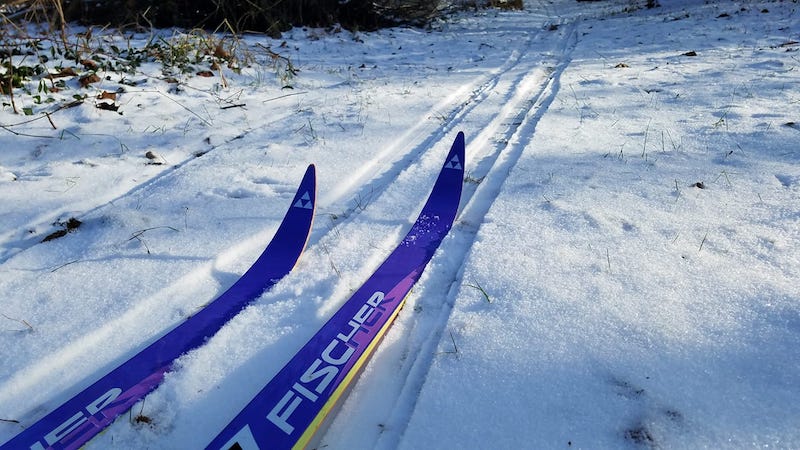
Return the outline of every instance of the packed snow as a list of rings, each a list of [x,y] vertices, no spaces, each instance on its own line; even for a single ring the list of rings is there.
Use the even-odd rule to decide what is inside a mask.
[[[169,81],[157,63],[145,63],[133,75],[109,72],[85,89],[74,80],[48,104],[18,94],[15,102],[32,116],[16,115],[4,95],[0,123],[0,443],[6,441],[221,294],[248,268],[272,237],[308,164],[317,165],[318,209],[307,249],[294,271],[227,324],[203,346],[181,357],[162,385],[85,447],[89,449],[180,449],[205,447],[390,253],[415,220],[458,130],[467,136],[466,180],[456,223],[317,445],[329,449],[509,448],[800,448],[800,4],[788,1],[660,1],[660,8],[632,8],[630,1],[527,1],[525,11],[478,10],[459,13],[427,28],[393,28],[370,33],[298,27],[277,40],[259,35],[239,36],[238,47],[254,60],[239,73],[223,68],[208,77],[180,73]],[[142,44],[153,35],[106,32],[105,42]],[[116,92],[115,111],[95,107],[101,92]],[[68,108],[75,94],[89,96]],[[166,37],[181,30],[158,30]]]

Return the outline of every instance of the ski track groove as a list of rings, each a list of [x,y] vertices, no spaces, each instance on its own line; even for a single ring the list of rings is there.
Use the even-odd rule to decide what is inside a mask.
[[[181,161],[166,168],[152,177],[132,187],[127,191],[108,200],[77,212],[66,207],[56,211],[42,214],[36,219],[26,224],[24,228],[29,230],[43,228],[45,231],[24,239],[14,239],[13,236],[18,233],[16,229],[0,235],[0,267],[15,256],[41,243],[44,236],[55,230],[51,224],[61,217],[68,215],[82,219],[106,207],[145,190],[158,184],[184,167],[191,164],[205,155],[238,140],[242,139],[257,129],[253,128],[244,130],[236,136],[222,143],[215,146],[199,155],[193,154]]]
[[[331,193],[320,195],[320,204],[331,204],[341,200],[348,195],[346,190],[353,185],[360,186],[350,197],[375,198],[379,196],[405,171],[410,169],[412,164],[437,144],[442,143],[449,149],[449,143],[445,141],[474,109],[480,105],[497,85],[501,76],[519,64],[520,59],[527,51],[532,40],[531,36],[526,36],[525,42],[517,49],[513,50],[502,66],[487,76],[482,77],[470,86],[442,101],[429,110],[431,114],[449,106],[450,110],[442,125],[433,127],[433,131],[425,129],[432,127],[423,121],[408,131],[398,140],[398,144],[389,147],[365,166],[359,175],[351,177],[352,181],[345,186],[334,187]],[[408,142],[418,142],[381,173],[364,182],[357,182],[368,169],[374,169],[372,162],[382,160],[386,154],[398,153],[398,148],[402,152]],[[308,247],[318,244],[326,235],[348,222],[342,221],[323,231],[318,226],[311,234]],[[360,209],[357,203],[340,213],[341,217],[349,218]],[[463,90],[470,92],[466,99],[462,100]],[[414,137],[427,134],[428,135],[420,140]],[[420,205],[425,200],[421,198]]]
[[[548,109],[560,88],[560,77],[571,61],[570,56],[577,43],[577,24],[565,24],[566,35],[560,43],[562,47],[556,52],[558,61],[552,73],[541,84],[526,70],[511,84],[513,88],[505,97],[516,100],[504,110],[511,113],[496,116],[482,128],[484,132],[478,135],[472,143],[467,142],[467,149],[479,147],[475,143],[485,140],[499,128],[502,136],[491,153],[478,162],[477,172],[471,172],[484,180],[477,188],[463,191],[462,200],[463,208],[457,219],[457,224],[438,252],[459,263],[430,271],[428,283],[418,285],[415,297],[443,297],[440,309],[429,314],[405,317],[409,322],[402,349],[403,355],[417,355],[403,360],[395,375],[402,385],[385,424],[370,448],[385,449],[397,448],[410,421],[428,372],[437,354],[436,350],[441,341],[459,291],[468,258],[483,219],[500,193],[503,185],[533,137],[536,126]],[[381,387],[385,389],[387,384],[385,379]],[[511,73],[511,66],[505,74]]]

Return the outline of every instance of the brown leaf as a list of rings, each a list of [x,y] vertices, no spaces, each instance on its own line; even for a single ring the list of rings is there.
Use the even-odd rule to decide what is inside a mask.
[[[58,72],[54,74],[49,74],[44,77],[44,78],[52,80],[54,79],[67,77],[76,76],[78,75],[73,68],[69,67],[65,68]]]
[[[215,57],[220,58],[226,60],[231,58],[231,57],[230,53],[226,50],[224,48],[222,42],[221,42],[219,43],[218,43],[215,49],[213,54]]]
[[[89,59],[84,59],[80,61],[83,66],[87,69],[92,70],[97,70],[99,66],[99,65],[96,61]]]
[[[624,63],[619,63],[613,68],[629,68],[630,66],[628,64]]]
[[[87,75],[80,78],[79,81],[80,85],[84,88],[88,87],[90,84],[99,82],[101,81],[100,77],[96,74],[92,73],[92,74]]]
[[[699,55],[695,52],[697,51],[690,51],[682,54],[682,56],[693,57],[697,56]]]
[[[103,92],[96,97],[99,100],[109,100],[116,101],[117,97],[117,93],[115,92],[108,92],[104,90]]]
[[[213,77],[214,75],[214,73],[212,71],[208,70],[205,70],[197,72],[197,75],[201,77]]]

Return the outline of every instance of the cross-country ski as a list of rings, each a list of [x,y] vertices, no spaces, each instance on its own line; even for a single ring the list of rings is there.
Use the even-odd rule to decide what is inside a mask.
[[[451,227],[459,205],[464,177],[465,139],[463,133],[458,133],[428,199],[418,217],[406,236],[373,274],[305,345],[208,446],[207,450],[243,450],[305,448],[316,432],[370,356],[401,308],[408,294]]]
[[[214,440],[375,272],[416,222],[458,131],[467,137],[464,181],[456,220],[361,371],[341,396],[307,447],[318,450],[800,448],[800,0],[374,0],[364,1],[268,0],[246,1],[0,0],[0,448],[200,310],[238,280],[274,235],[309,163],[315,164],[318,185],[314,224],[301,260],[291,272],[194,349],[177,358],[156,388],[85,444],[83,450],[183,450],[230,443],[261,445],[259,432],[306,433],[324,398],[315,389],[345,366],[336,364],[349,348],[333,333],[263,407]],[[107,384],[19,446],[44,446],[123,395]],[[283,12],[301,15],[311,23],[280,19],[256,28],[250,19]],[[417,14],[399,26],[386,26],[377,18],[410,13]],[[392,288],[376,288],[358,301],[374,303]],[[98,7],[125,22],[109,26]],[[173,17],[202,23],[166,25]],[[353,8],[370,8],[374,14],[354,14]]]
[[[315,166],[311,165],[307,170],[284,218],[267,247],[246,273],[218,298],[119,366],[80,392],[0,447],[3,450],[30,449],[34,450],[78,449],[160,384],[176,358],[201,345],[236,314],[291,271],[305,247],[313,221],[316,190]]]

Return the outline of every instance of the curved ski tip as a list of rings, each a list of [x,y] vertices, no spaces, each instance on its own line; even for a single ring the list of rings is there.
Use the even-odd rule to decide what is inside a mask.
[[[459,131],[454,142],[454,146],[457,145],[464,147],[465,143],[465,135],[463,131]]]
[[[315,199],[316,195],[316,170],[314,164],[310,164],[307,169],[303,178],[301,182],[301,186],[307,186],[307,188],[313,191],[311,194]]]
[[[310,163],[307,169],[303,178],[304,180],[308,177],[310,176],[315,178],[315,165]]]
[[[307,169],[303,178],[296,192],[292,205],[293,207],[314,211],[316,202],[316,181],[315,166],[311,163]]]

